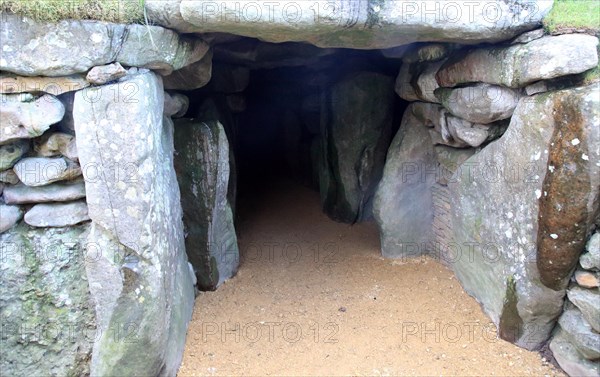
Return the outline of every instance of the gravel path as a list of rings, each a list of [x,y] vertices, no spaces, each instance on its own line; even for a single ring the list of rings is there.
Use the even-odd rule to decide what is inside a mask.
[[[188,333],[185,353],[179,376],[223,375],[360,375],[379,376],[390,375],[565,376],[536,353],[524,350],[496,338],[495,329],[476,301],[465,293],[450,270],[432,259],[386,260],[380,257],[378,233],[374,224],[346,225],[333,222],[320,212],[318,194],[301,187],[283,183],[269,185],[241,208],[238,230],[243,262],[238,275],[214,292],[203,293],[198,297]]]

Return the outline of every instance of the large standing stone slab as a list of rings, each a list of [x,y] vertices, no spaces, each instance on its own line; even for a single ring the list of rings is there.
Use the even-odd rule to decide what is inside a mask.
[[[443,1],[412,2],[394,1],[319,0],[312,2],[308,1],[252,2],[224,1],[175,0],[157,1],[147,1],[151,21],[184,32],[221,32],[252,37],[271,42],[299,41],[312,43],[320,47],[342,47],[368,49],[392,47],[417,41],[464,41],[474,43],[506,40],[537,26],[551,7],[553,1],[539,0],[535,1],[495,2],[475,3],[461,0],[449,4]]]
[[[0,70],[28,76],[61,76],[84,72],[93,67],[115,62],[119,62],[124,65],[154,69],[166,74],[200,60],[210,47],[200,39],[196,38],[181,37],[174,31],[155,26],[143,25],[125,25],[94,21],[81,21],[65,20],[57,23],[37,22],[29,18],[3,13],[0,29],[0,37],[3,46],[0,61]]]
[[[598,54],[597,50],[598,38],[583,34],[564,34],[566,35],[544,37],[523,45],[519,44],[506,47],[500,47],[478,48],[466,53],[462,51],[455,53],[437,73],[438,84],[443,87],[453,87],[460,84],[480,82],[518,88],[540,80],[545,80],[584,72],[598,65]]]
[[[2,96],[0,110],[0,144],[4,144],[13,140],[24,138],[33,138],[41,135],[53,124],[57,123],[63,118],[65,111],[63,104],[55,97],[51,95],[46,95],[36,98],[30,94],[11,94]]]
[[[600,185],[600,172],[596,164],[599,160],[600,136],[597,132],[600,120],[600,90],[597,85],[537,95],[532,98],[522,98],[503,137],[466,161],[452,178],[448,185],[452,208],[453,245],[446,245],[453,253],[451,264],[464,289],[476,298],[499,328],[501,337],[529,349],[537,348],[546,341],[561,311],[567,282],[583,249],[591,221],[598,208],[597,196]]]
[[[334,85],[331,91],[331,118],[327,126],[325,147],[327,156],[326,160],[328,173],[331,178],[331,185],[327,184],[327,189],[322,191],[322,199],[326,213],[337,221],[352,223],[370,218],[372,211],[372,200],[385,163],[385,157],[391,138],[393,116],[394,80],[386,75],[367,72],[353,74]]]
[[[0,272],[0,293],[2,324],[2,346],[0,350],[0,368],[5,376],[46,376],[89,375],[89,360],[96,331],[94,309],[90,304],[90,294],[85,272],[85,256],[83,249],[87,225],[66,228],[36,229],[22,224],[0,235]]]
[[[92,299],[96,307],[98,328],[102,335],[95,341],[91,363],[91,376],[122,375],[175,375],[181,361],[187,325],[191,317],[194,295],[192,279],[185,254],[180,196],[173,165],[173,131],[171,122],[163,122],[163,89],[160,78],[150,72],[128,76],[118,83],[77,92],[75,99],[74,116],[81,165],[98,169],[84,169],[89,215],[93,222],[88,238],[88,245],[97,246],[100,251],[87,250],[97,258],[86,266]],[[128,341],[112,336],[109,330],[115,328],[126,332]],[[133,86],[141,89],[133,95],[128,88]],[[115,93],[121,98],[130,98],[131,101],[115,100]],[[100,98],[94,103],[86,98]]]
[[[393,140],[388,152],[383,175],[376,192],[373,213],[380,229],[382,253],[384,257],[397,258],[416,256],[423,254],[427,251],[424,247],[432,238],[433,209],[431,187],[435,183],[437,162],[428,128],[424,121],[417,118],[413,113],[413,108],[418,105],[413,104],[407,108],[399,130]]]
[[[199,288],[205,290],[214,290],[222,283],[236,274],[239,263],[239,254],[231,207],[227,197],[230,173],[229,154],[229,146],[223,125],[215,121],[203,122],[193,119],[179,119],[175,125],[175,145],[177,152],[175,164],[181,192],[186,233],[186,251],[195,270]]]

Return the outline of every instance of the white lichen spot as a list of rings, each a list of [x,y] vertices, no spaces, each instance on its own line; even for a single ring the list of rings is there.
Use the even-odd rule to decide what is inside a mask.
[[[539,190],[535,190],[535,194],[537,199],[541,198],[541,194],[542,196],[541,190],[537,189]]]
[[[550,234],[550,237],[553,239],[558,239],[558,235],[553,233],[554,234]]]
[[[586,161],[589,161],[589,159],[588,155],[584,153],[583,155],[582,153],[582,159]]]
[[[576,146],[580,144],[580,140],[577,138],[576,138],[572,140],[571,143],[574,146]]]
[[[538,160],[539,160],[541,156],[541,152],[536,153],[533,157],[533,160],[537,161]]]
[[[119,190],[125,190],[127,187],[126,183],[120,180],[121,181],[118,181],[116,185]]]
[[[507,215],[508,218],[511,219],[513,218],[513,213],[512,212],[508,212]]]
[[[100,33],[93,33],[90,37],[90,38],[93,43],[98,43],[102,42],[103,38],[103,35]]]
[[[552,173],[554,173],[555,169],[556,168],[552,165],[549,165],[548,170]]]
[[[132,200],[136,198],[137,197],[137,193],[135,188],[133,187],[129,187],[127,190],[125,195],[125,199]]]
[[[512,231],[513,230],[509,229],[505,231],[505,236],[508,238],[512,238]]]

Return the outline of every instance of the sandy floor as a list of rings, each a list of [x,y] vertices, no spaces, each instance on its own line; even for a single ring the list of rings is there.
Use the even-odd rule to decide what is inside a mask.
[[[179,376],[222,375],[420,375],[564,376],[537,353],[526,351],[496,338],[495,328],[482,312],[477,302],[463,291],[450,270],[430,259],[403,261],[384,260],[379,255],[379,241],[376,227],[372,224],[349,226],[333,222],[320,212],[318,194],[307,189],[273,184],[241,213],[242,222],[238,227],[242,261],[238,275],[215,292],[203,293],[198,297],[188,334],[185,353]]]

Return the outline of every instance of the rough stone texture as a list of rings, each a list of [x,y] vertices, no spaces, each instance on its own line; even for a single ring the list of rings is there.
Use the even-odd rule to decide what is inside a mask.
[[[539,347],[547,339],[562,308],[564,290],[583,247],[592,214],[597,210],[595,201],[600,183],[599,170],[593,165],[599,158],[599,135],[593,129],[598,127],[599,89],[596,85],[520,99],[507,131],[501,139],[489,145],[464,163],[460,170],[448,185],[452,206],[452,219],[455,248],[450,251],[461,252],[451,264],[459,280],[467,292],[476,298],[499,328],[501,337],[529,349]]]
[[[520,44],[504,47],[477,48],[467,53],[458,52],[437,72],[437,80],[441,87],[453,87],[457,85],[476,82],[482,82],[516,88],[522,87],[537,81],[584,72],[598,65],[598,55],[597,50],[598,38],[589,35],[579,34],[568,34],[556,36],[549,36],[538,39],[526,44]]]
[[[413,113],[425,126],[430,128],[429,132],[431,137],[431,142],[436,145],[444,145],[456,148],[474,147],[478,147],[485,142],[493,140],[502,135],[508,126],[508,122],[499,122],[487,125],[481,124],[475,124],[452,115],[441,106],[435,104],[419,102],[415,102],[411,108]]]
[[[237,113],[243,112],[245,111],[247,107],[246,98],[244,95],[238,94],[234,94],[226,96],[226,102],[228,107],[232,112]]]
[[[4,182],[5,183],[14,185],[20,182],[18,177],[15,173],[14,170],[10,169],[5,171],[0,172],[0,182]]]
[[[519,91],[499,86],[484,84],[477,84],[477,85],[453,89],[445,88],[436,89],[436,94],[442,104],[450,113],[473,123],[488,124],[511,117],[517,105],[520,98]]]
[[[21,160],[15,165],[13,169],[21,182],[28,186],[43,186],[54,182],[66,180],[72,180],[82,175],[81,167],[76,163],[62,157],[53,158],[35,157],[28,157]]]
[[[199,38],[180,37],[176,32],[156,26],[140,25],[124,25],[93,21],[79,21],[65,20],[57,23],[43,22],[36,22],[31,19],[13,15],[3,14],[3,21],[0,27],[0,37],[3,47],[0,63],[0,70],[27,76],[61,76],[85,72],[92,67],[118,62],[124,65],[154,69],[166,74],[200,60],[210,47]]]
[[[582,254],[580,258],[580,263],[583,268],[588,269],[600,270],[600,233],[596,232],[589,240],[586,246],[587,253]]]
[[[408,4],[396,1],[379,2],[347,0],[304,2],[285,1],[276,3],[257,2],[252,7],[246,3],[231,1],[218,2],[191,0],[169,0],[165,1],[148,1],[150,21],[184,32],[222,32],[252,37],[271,42],[304,41],[321,47],[386,48],[418,41],[464,41],[468,43],[477,43],[485,41],[498,41],[511,38],[538,25],[541,20],[551,7],[552,1],[539,0],[532,2],[519,1],[509,4],[501,2],[492,7],[481,4],[474,6],[466,1],[454,2],[451,7],[441,1]]]
[[[24,221],[29,225],[35,227],[62,227],[75,225],[89,220],[87,205],[84,201],[74,201],[76,202],[62,203],[44,203],[35,205],[24,215]]]
[[[168,75],[163,77],[164,88],[174,90],[194,90],[203,87],[208,84],[211,79],[212,73],[212,53],[210,50],[202,59]]]
[[[42,135],[51,125],[60,121],[64,117],[65,109],[61,102],[55,97],[51,95],[46,95],[36,98],[30,94],[10,94],[2,96],[2,105],[0,108],[0,144],[4,144],[13,140],[24,138],[32,138]]]
[[[528,43],[532,41],[543,37],[545,33],[544,28],[539,28],[541,29],[537,29],[530,31],[526,32],[513,39],[512,44],[521,43]]]
[[[7,204],[21,204],[32,203],[55,202],[62,202],[80,199],[86,197],[85,186],[83,181],[72,183],[57,183],[36,187],[32,187],[21,184],[7,186],[4,191],[4,199]]]
[[[85,276],[85,258],[82,248],[85,238],[83,234],[88,225],[67,228],[35,229],[22,224],[1,235],[0,240],[3,258],[0,258],[0,293],[3,343],[0,349],[0,368],[5,376],[81,376],[89,374],[89,359],[95,332],[94,310],[91,306],[89,288]]]
[[[21,158],[24,154],[28,152],[30,147],[30,144],[28,140],[19,140],[11,144],[4,145],[0,145],[0,171],[12,168]]]
[[[58,133],[46,133],[41,138],[36,140],[34,144],[34,149],[37,155],[41,157],[51,157],[63,155],[73,161],[78,161],[78,155],[75,137],[69,134],[57,132]]]
[[[411,83],[412,79],[411,64],[404,64],[400,67],[400,71],[397,77],[395,84],[395,90],[398,95],[401,98],[407,101],[418,101],[419,99],[416,92]]]
[[[245,90],[249,83],[250,75],[250,70],[246,67],[223,64],[216,64],[212,72],[211,86],[215,91],[228,94],[241,92]]]
[[[216,46],[214,48],[214,56],[215,60],[222,64],[241,65],[251,69],[270,69],[282,67],[290,67],[305,66],[317,63],[322,58],[334,54],[337,50],[320,48],[304,43],[264,43],[258,40],[245,38],[239,41]]]
[[[431,239],[433,213],[431,187],[435,182],[435,174],[427,174],[436,171],[436,159],[428,130],[423,121],[417,118],[413,113],[414,105],[410,105],[405,112],[400,129],[394,138],[388,152],[382,179],[379,184],[375,197],[373,213],[380,230],[383,257],[400,258],[422,255],[427,251],[422,246]]]
[[[0,201],[0,234],[8,230],[16,224],[23,217],[23,213],[22,209],[18,206],[14,205],[7,205]]]
[[[417,43],[411,46],[410,46],[406,53],[402,54],[402,61],[405,63],[419,63],[433,61],[437,61],[447,57],[450,51],[450,46],[446,44],[433,43],[423,44]]]
[[[321,187],[321,197],[325,212],[335,220],[351,223],[368,219],[372,212],[372,200],[378,182],[382,174],[386,154],[391,138],[394,96],[392,78],[377,73],[361,72],[353,74],[334,85],[331,91],[331,111],[330,120],[327,126],[326,161],[327,165],[326,169],[330,178],[329,184],[323,183]]]
[[[448,183],[448,179],[451,179],[453,174],[459,169],[461,165],[478,151],[478,149],[472,148],[460,149],[451,147],[444,145],[435,145],[434,150],[437,161],[440,165],[441,170],[437,172],[437,182],[445,185]]]
[[[600,332],[600,291],[597,289],[587,289],[575,286],[570,288],[567,292],[568,297],[571,302],[580,309],[584,317],[596,332]]]
[[[57,96],[61,94],[82,89],[90,85],[83,75],[72,75],[60,77],[35,77],[19,76],[12,74],[0,73],[0,93],[15,93],[38,92],[43,92]]]
[[[211,121],[206,123],[192,119],[180,119],[175,123],[175,145],[177,152],[175,166],[182,196],[182,202],[186,232],[186,251],[195,271],[199,288],[205,290],[214,290],[222,283],[236,274],[239,263],[239,253],[230,204],[227,198],[230,170],[228,141],[223,127],[219,122]]]
[[[127,72],[121,65],[121,64],[117,62],[111,64],[100,66],[93,67],[87,74],[86,79],[89,83],[96,85],[102,85],[111,81],[113,81],[125,76]]]
[[[92,224],[87,241],[99,250],[87,249],[97,257],[86,266],[92,299],[96,308],[98,328],[102,334],[94,344],[91,365],[91,376],[122,375],[175,375],[181,361],[187,325],[191,317],[194,298],[194,290],[185,252],[180,195],[173,167],[173,131],[171,122],[163,122],[164,91],[159,78],[151,72],[130,75],[121,83],[86,89],[76,93],[74,115],[78,149],[82,166],[97,166],[95,172],[85,169],[88,209]],[[132,96],[130,102],[114,100],[116,91],[121,96],[131,95],[124,83],[143,88]],[[108,329],[123,330],[129,341],[113,337]],[[85,101],[91,96],[100,96],[97,102]]]
[[[600,274],[587,271],[577,270],[574,275],[574,278],[577,284],[585,288],[596,288],[600,286]]]
[[[562,369],[570,376],[587,377],[597,377],[600,373],[600,365],[596,362],[586,360],[566,338],[563,331],[559,330],[554,336],[549,346],[556,360]]]
[[[164,115],[169,116],[175,118],[179,118],[184,116],[188,110],[189,106],[189,98],[183,94],[175,93],[171,93],[165,92],[164,95],[165,100],[164,103]]]
[[[598,198],[600,194],[600,171],[598,164],[600,157],[600,85],[596,84],[584,88],[554,92],[538,95],[535,99],[536,104],[530,105],[531,113],[522,117],[528,120],[530,127],[542,126],[549,122],[553,133],[550,143],[546,147],[548,151],[548,167],[541,190],[542,194],[539,200],[539,223],[537,239],[538,254],[537,263],[541,280],[547,286],[554,289],[564,289],[575,268],[590,233],[590,228],[600,209]],[[540,122],[533,119],[538,117],[540,106],[547,109],[542,119],[549,117],[551,121]]]
[[[571,308],[564,311],[559,320],[559,324],[566,339],[575,346],[578,351],[586,358],[590,360],[600,359],[600,334],[593,332],[592,328],[584,319],[579,309],[575,308]]]

